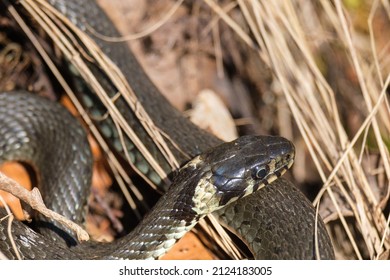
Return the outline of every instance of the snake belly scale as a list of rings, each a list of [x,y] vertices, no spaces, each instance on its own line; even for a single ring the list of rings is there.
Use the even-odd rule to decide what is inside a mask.
[[[315,211],[305,197],[286,180],[276,180],[292,163],[294,149],[290,142],[280,137],[260,136],[247,136],[230,143],[224,143],[196,127],[187,120],[166,101],[147,77],[128,48],[124,43],[111,44],[94,37],[86,27],[86,23],[99,33],[114,37],[119,35],[114,26],[94,1],[58,1],[50,0],[51,4],[74,23],[79,28],[91,36],[114,63],[119,67],[138,96],[140,102],[158,127],[179,147],[180,151],[170,146],[178,160],[182,164],[188,160],[181,151],[193,159],[181,168],[164,198],[154,207],[159,214],[151,213],[127,236],[114,243],[106,244],[85,243],[68,249],[65,244],[48,239],[20,223],[15,223],[13,229],[15,240],[24,258],[40,259],[75,258],[89,259],[102,258],[156,258],[167,251],[172,245],[204,215],[217,210],[224,223],[234,228],[248,245],[256,258],[276,258],[297,259],[334,258],[332,246],[324,225],[320,219],[318,223],[318,238],[315,238]],[[119,98],[116,104],[127,121],[132,125],[166,171],[170,173],[171,169],[162,158],[152,141],[140,127],[136,117]],[[0,222],[0,249],[9,259],[14,257],[8,238],[4,224]],[[85,93],[82,99],[92,100],[90,110],[96,109],[99,114],[101,105],[91,93]],[[262,222],[255,217],[248,217],[249,204],[261,213]],[[3,99],[12,98],[26,99],[22,93],[0,94]],[[32,96],[33,112],[46,101],[36,101]],[[108,120],[96,124],[99,128],[112,126]],[[87,162],[88,155],[82,154],[76,163]],[[306,222],[301,228],[297,229],[290,225],[302,222],[302,218]],[[288,221],[286,225],[281,224],[279,214]],[[0,110],[2,114],[10,115],[9,110]],[[145,174],[151,174],[151,168],[145,168]],[[6,124],[0,122],[0,133]],[[134,152],[134,146],[129,145],[129,152]],[[77,202],[79,209],[84,207],[82,202]],[[18,103],[7,100],[5,104]],[[314,248],[318,241],[318,253]],[[27,132],[16,132],[23,136]],[[48,112],[55,109],[43,109]],[[227,208],[218,209],[227,204]],[[0,146],[6,146],[3,141]],[[116,135],[111,133],[112,139]],[[48,196],[52,196],[50,189]]]

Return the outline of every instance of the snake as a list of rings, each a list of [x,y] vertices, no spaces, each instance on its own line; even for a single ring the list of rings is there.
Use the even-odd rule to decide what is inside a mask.
[[[117,37],[121,34],[96,2],[91,0],[81,1],[48,0],[50,4],[82,31],[93,39],[103,52],[118,67],[137,96],[139,102],[168,141],[168,145],[181,167],[175,170],[161,152],[140,121],[121,96],[116,96],[117,91],[114,85],[108,82],[104,85],[108,93],[115,97],[115,104],[122,116],[133,129],[149,152],[168,174],[172,174],[172,183],[164,188],[166,192],[135,229],[115,242],[84,242],[77,245],[70,233],[59,225],[38,216],[37,226],[39,233],[22,222],[14,221],[11,230],[18,251],[23,259],[156,259],[163,255],[188,231],[207,214],[214,213],[223,224],[239,236],[257,259],[334,259],[334,253],[331,241],[324,224],[311,203],[291,182],[281,177],[292,164],[295,153],[293,144],[284,138],[277,136],[242,136],[231,142],[224,142],[193,124],[169,103],[145,73],[126,43],[112,43],[97,37],[96,33]],[[59,104],[25,92],[16,91],[0,93],[0,162],[15,160],[30,164],[36,172],[44,202],[51,209],[79,223],[83,223],[91,178],[91,154],[83,127]],[[131,140],[126,137],[120,139],[111,118],[95,118],[97,126],[108,143],[120,154],[127,154],[134,167],[154,184],[164,186],[166,178],[161,178]],[[90,115],[101,116],[107,113],[102,103],[93,91],[80,86],[79,95]],[[4,222],[0,222],[0,251],[9,259],[17,258]],[[95,68],[96,75],[103,75],[99,69]]]

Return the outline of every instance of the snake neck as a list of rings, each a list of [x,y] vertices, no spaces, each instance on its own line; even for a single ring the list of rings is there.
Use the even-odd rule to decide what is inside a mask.
[[[197,205],[194,200],[200,178],[204,175],[194,172],[190,169],[182,169],[173,180],[172,184],[166,193],[136,227],[129,234],[118,240],[113,244],[100,244],[103,255],[96,255],[96,258],[111,259],[157,259],[164,254],[181,238],[190,230],[195,226],[197,222],[213,209],[209,209],[202,212],[196,210]],[[92,245],[87,243],[76,247],[73,249],[82,254],[85,246]],[[106,245],[108,250],[104,248]]]

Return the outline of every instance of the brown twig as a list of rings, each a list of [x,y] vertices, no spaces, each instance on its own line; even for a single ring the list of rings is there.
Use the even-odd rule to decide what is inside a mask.
[[[78,225],[59,214],[51,210],[46,207],[43,201],[40,193],[38,189],[34,187],[30,192],[18,184],[17,182],[0,172],[0,189],[9,193],[13,195],[23,201],[29,205],[35,210],[39,212],[47,217],[56,221],[75,232],[79,241],[85,241],[89,240],[89,236],[87,232]]]

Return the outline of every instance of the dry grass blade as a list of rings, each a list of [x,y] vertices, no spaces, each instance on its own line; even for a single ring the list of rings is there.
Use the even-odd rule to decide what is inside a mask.
[[[199,221],[199,223],[208,235],[226,252],[230,255],[232,259],[241,259],[244,257],[243,256],[238,249],[225,230],[219,223],[217,219],[212,215],[208,215],[208,219],[210,220],[210,223],[208,223],[203,219]]]
[[[108,42],[121,42],[139,39],[148,35],[152,33],[165,24],[178,9],[182,4],[184,0],[178,0],[168,11],[164,13],[164,17],[156,22],[156,23],[146,28],[140,32],[135,34],[126,35],[119,37],[109,37],[102,34],[97,33],[92,27],[89,27],[89,30],[96,36]]]
[[[242,30],[238,24],[227,15],[226,11],[217,4],[212,0],[204,0],[215,12],[215,13],[219,15],[223,21],[231,27],[247,44],[254,47],[255,45],[248,35]]]
[[[12,247],[17,257],[17,259],[21,260],[21,258],[19,250],[18,250],[12,234],[11,233],[12,224],[14,217],[13,219],[13,215],[10,209],[5,201],[1,195],[0,196],[0,201],[2,205],[3,206],[4,206],[8,215],[0,218],[0,222],[5,219],[8,219],[8,228],[7,230],[8,236],[12,245]],[[1,251],[0,252],[0,260],[5,259],[7,259]]]

